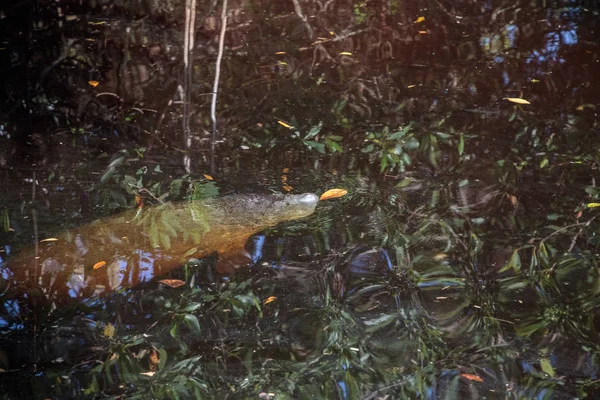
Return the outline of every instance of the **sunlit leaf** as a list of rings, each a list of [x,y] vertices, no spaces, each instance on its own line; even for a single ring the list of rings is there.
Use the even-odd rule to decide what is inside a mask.
[[[177,288],[185,284],[185,282],[181,280],[177,279],[165,279],[158,281],[172,288]]]
[[[88,84],[93,87],[97,87],[99,84],[99,82],[94,80],[90,80],[92,81],[88,81]]]
[[[40,241],[40,243],[47,242],[54,242],[60,240],[57,238],[46,238],[48,239],[44,239]]]
[[[600,203],[588,203],[587,206],[589,208],[593,208],[600,207]]]
[[[426,34],[429,32],[427,31],[422,30],[417,32],[420,34]]]
[[[524,99],[520,98],[504,98],[504,100],[507,100],[514,103],[519,104],[528,105],[526,104],[531,104],[530,102]]]
[[[276,300],[276,297],[275,296],[271,296],[267,298],[264,302],[265,305],[270,303]]]
[[[354,55],[350,52],[340,52],[339,55],[350,56]]]
[[[284,51],[280,51],[275,53],[277,55],[283,55],[287,53]]]
[[[294,127],[289,124],[283,121],[279,120],[277,120],[278,124],[279,124],[284,127],[290,129],[294,129],[292,128]]]
[[[208,180],[213,181],[213,177],[212,176],[207,174],[203,174],[204,177]]]
[[[412,23],[419,23],[425,21],[425,17],[424,16],[420,16]]]
[[[465,373],[461,374],[462,377],[469,380],[479,382],[483,382],[483,379],[477,375],[467,374],[463,374]]]
[[[550,377],[554,377],[555,376],[555,372],[553,368],[549,359],[547,358],[544,358],[540,359],[540,364],[542,371],[549,375]]]
[[[93,270],[99,269],[100,268],[106,265],[106,261],[100,261],[96,263],[93,266]]]
[[[112,324],[108,323],[104,329],[103,331],[103,335],[106,337],[111,338],[114,336],[115,332],[115,328]]]
[[[324,200],[336,198],[341,197],[347,194],[349,192],[347,191],[348,190],[336,188],[338,189],[331,189],[327,191],[320,196],[320,200]]]

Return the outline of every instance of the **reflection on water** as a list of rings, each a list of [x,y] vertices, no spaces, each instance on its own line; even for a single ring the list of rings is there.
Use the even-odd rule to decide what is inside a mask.
[[[600,272],[598,265],[600,191],[597,182],[600,119],[598,9],[594,1],[302,1],[229,0],[217,104],[217,174],[207,175],[216,57],[219,50],[222,2],[198,2],[192,53],[183,56],[185,4],[181,2],[22,2],[0,13],[0,28],[7,40],[0,48],[5,93],[0,105],[0,398],[121,398],[542,399],[598,398],[600,394]],[[281,197],[271,193],[321,193],[330,188],[348,189],[346,197],[318,202],[315,195]],[[191,143],[183,149],[182,120]],[[181,205],[149,207],[166,201]],[[194,206],[183,198],[203,199]]]

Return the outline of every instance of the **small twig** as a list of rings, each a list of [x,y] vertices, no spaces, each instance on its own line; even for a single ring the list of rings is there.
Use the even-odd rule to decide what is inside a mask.
[[[164,202],[160,199],[158,198],[152,193],[147,189],[143,187],[131,184],[129,185],[134,188],[140,193],[145,193],[147,194],[154,200],[159,204],[164,204]]]
[[[221,19],[221,29],[219,39],[219,46],[215,69],[215,75],[213,87],[213,94],[211,104],[211,112],[212,128],[211,143],[210,166],[210,173],[215,174],[215,147],[217,136],[216,104],[217,100],[220,76],[220,67],[223,54],[224,42],[225,35],[227,24],[227,0],[223,0]]]
[[[357,31],[346,33],[335,37],[331,39],[326,39],[318,40],[314,42],[309,46],[299,48],[298,51],[304,51],[312,49],[312,45],[313,46],[320,44],[331,42],[335,42],[343,40],[348,38],[365,32],[369,32],[373,30],[373,28],[365,28],[367,29],[362,29]]]
[[[591,219],[586,222],[582,223],[577,223],[569,225],[566,226],[558,229],[554,232],[539,241],[542,243],[546,241],[553,236],[575,227],[581,227],[581,229],[580,230],[587,226],[591,225],[589,224],[597,217],[592,217]],[[579,233],[575,236],[579,235],[580,231]]]
[[[39,257],[39,236],[37,220],[37,211],[35,207],[36,189],[36,173],[34,169],[33,173],[32,186],[32,197],[31,201],[32,205],[32,220],[34,232],[34,247],[35,255],[33,269],[33,274],[34,280],[38,275],[39,271],[38,270],[38,266],[37,261]]]

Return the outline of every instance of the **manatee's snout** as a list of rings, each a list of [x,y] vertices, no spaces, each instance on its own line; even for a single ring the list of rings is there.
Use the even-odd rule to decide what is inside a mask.
[[[281,210],[284,216],[284,218],[289,220],[301,218],[309,215],[313,213],[319,200],[318,196],[312,193],[304,193],[306,194],[290,195],[286,197],[283,203],[284,206]]]
[[[314,204],[316,205],[319,200],[318,196],[312,193],[306,193],[298,196],[299,197],[295,200],[299,203],[303,205],[310,205]]]

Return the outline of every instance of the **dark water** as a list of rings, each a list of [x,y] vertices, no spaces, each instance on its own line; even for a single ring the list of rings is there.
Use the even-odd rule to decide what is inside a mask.
[[[219,58],[222,2],[198,2],[190,67],[185,69],[185,1],[20,2],[0,9],[0,69],[4,90],[0,110],[0,399],[37,398],[512,399],[592,399],[600,397],[600,280],[598,262],[600,55],[598,36],[600,8],[596,1],[228,1],[223,56]],[[223,256],[214,252],[198,260],[180,253],[181,265],[160,277],[185,283],[177,288],[152,280],[94,295],[87,291],[54,296],[56,283],[38,267],[16,271],[13,263],[25,254],[39,254],[66,230],[93,232],[92,222],[137,206],[248,194],[324,192],[332,187],[349,191],[344,197],[320,201],[313,215],[264,228],[246,242],[243,264],[228,278],[218,273]],[[212,137],[211,103],[217,69],[220,75],[216,108],[216,142]],[[230,211],[241,227],[249,224],[256,206]],[[143,237],[165,249],[164,223]],[[182,222],[173,220],[176,232],[168,239],[175,249],[183,239]],[[233,230],[211,249],[232,242]],[[88,264],[82,279],[93,275]]]

